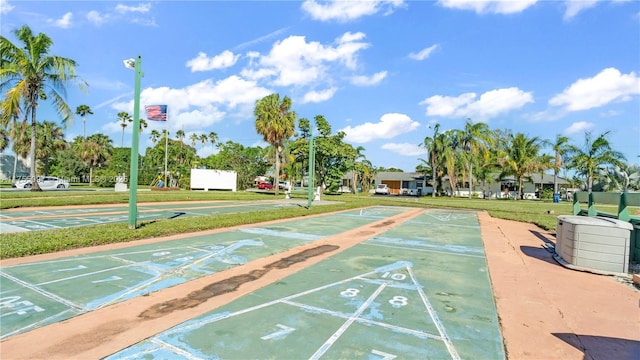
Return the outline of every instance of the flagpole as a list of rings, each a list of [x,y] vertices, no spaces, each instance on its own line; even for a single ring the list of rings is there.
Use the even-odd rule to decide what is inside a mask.
[[[167,177],[167,172],[168,152],[168,139],[169,133],[167,129],[168,124],[169,120],[169,107],[167,104],[167,118],[165,124],[165,152],[164,173],[164,186],[168,188]]]

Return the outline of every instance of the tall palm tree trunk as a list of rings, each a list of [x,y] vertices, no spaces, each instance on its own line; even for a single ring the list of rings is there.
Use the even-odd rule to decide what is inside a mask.
[[[473,174],[472,176],[473,167],[472,162],[470,162],[469,167],[469,196],[470,200],[472,198],[473,184]]]
[[[36,131],[37,127],[36,112],[35,105],[31,110],[31,134],[30,155],[31,159],[30,160],[30,174],[32,182],[32,186],[31,191],[42,191],[37,181],[36,174],[36,136],[37,132]]]
[[[437,189],[436,174],[436,164],[435,153],[432,153],[432,165],[431,163],[432,171],[432,189],[433,187],[432,193],[432,197],[435,198],[436,196]],[[425,186],[426,184],[426,178],[425,180]]]
[[[279,146],[277,145],[274,147],[276,148],[275,165],[275,177],[273,186],[275,191],[275,195],[277,196],[279,195],[279,191],[280,171],[280,155]]]

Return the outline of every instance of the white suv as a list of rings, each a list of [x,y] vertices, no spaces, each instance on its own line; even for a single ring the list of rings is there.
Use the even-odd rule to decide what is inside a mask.
[[[47,177],[38,177],[37,180],[39,187],[44,190],[53,189],[65,189],[69,188],[69,182],[63,179],[55,177],[45,176]],[[12,184],[12,188],[26,189],[30,189],[32,185],[32,180],[28,177],[21,179]]]
[[[375,190],[375,194],[385,195],[389,195],[390,194],[390,190],[387,184],[378,184]]]

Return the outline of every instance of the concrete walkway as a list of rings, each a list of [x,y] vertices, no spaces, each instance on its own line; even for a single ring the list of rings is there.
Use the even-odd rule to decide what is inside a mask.
[[[533,225],[492,218],[485,213],[480,213],[479,218],[496,302],[507,353],[508,359],[549,359],[622,360],[640,359],[640,291],[618,281],[613,277],[571,270],[559,265],[542,245],[549,240],[555,242],[555,236]]]

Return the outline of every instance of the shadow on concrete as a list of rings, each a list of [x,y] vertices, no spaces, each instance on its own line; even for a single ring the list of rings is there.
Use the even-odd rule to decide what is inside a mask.
[[[555,246],[555,242],[550,239],[549,238],[547,234],[544,234],[538,231],[530,230],[529,230],[532,234],[541,240],[546,245],[551,246]]]
[[[554,265],[559,265],[553,258],[553,254],[543,247],[520,246],[520,250],[526,255]]]
[[[553,335],[581,351],[584,355],[583,360],[638,360],[640,353],[640,341],[601,336],[587,335],[579,335],[571,333],[553,333]]]

